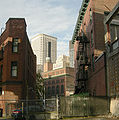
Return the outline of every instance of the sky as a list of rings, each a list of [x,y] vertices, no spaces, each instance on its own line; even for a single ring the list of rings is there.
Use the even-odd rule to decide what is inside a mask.
[[[5,24],[9,18],[25,18],[27,25],[27,32],[29,39],[30,39],[37,34],[41,34],[42,33],[53,36],[57,38],[57,56],[62,55],[62,54],[69,55],[69,40],[71,40],[73,35],[74,30],[78,16],[82,1],[83,0],[0,0],[0,28],[5,28]]]

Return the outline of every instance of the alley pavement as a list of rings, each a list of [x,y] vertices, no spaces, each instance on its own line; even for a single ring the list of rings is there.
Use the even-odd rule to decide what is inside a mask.
[[[119,117],[115,117],[107,116],[103,117],[99,116],[100,117],[96,116],[92,116],[90,117],[84,117],[70,118],[64,118],[64,120],[119,120]]]

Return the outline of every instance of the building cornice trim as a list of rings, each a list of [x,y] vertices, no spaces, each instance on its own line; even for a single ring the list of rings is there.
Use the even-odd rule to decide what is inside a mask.
[[[72,40],[73,45],[76,39],[76,35],[77,37],[78,32],[80,29],[81,25],[83,21],[84,16],[86,12],[87,8],[88,5],[90,0],[83,0],[81,8],[79,12],[78,18],[76,24],[73,35]]]

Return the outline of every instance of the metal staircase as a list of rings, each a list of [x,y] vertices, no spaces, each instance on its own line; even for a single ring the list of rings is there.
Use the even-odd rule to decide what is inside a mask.
[[[75,39],[80,42],[79,43],[78,47],[76,61],[77,59],[77,66],[76,79],[75,94],[77,94],[87,92],[87,87],[88,73],[88,67],[90,63],[87,55],[87,46],[89,43],[89,42],[85,34],[82,32],[82,35],[79,36]]]

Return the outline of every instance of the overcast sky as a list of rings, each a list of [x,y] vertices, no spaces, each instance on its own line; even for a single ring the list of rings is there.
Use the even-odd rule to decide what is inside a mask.
[[[0,0],[0,28],[5,27],[5,24],[7,20],[11,17],[16,18],[25,18],[27,25],[27,32],[30,40],[35,34],[42,33],[47,34],[52,36],[57,37],[58,41],[57,42],[57,46],[58,56],[62,54],[68,55],[69,41],[70,40],[71,40],[76,23],[82,0]]]

